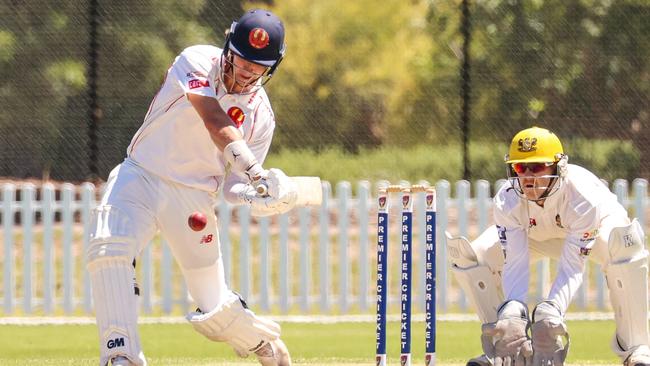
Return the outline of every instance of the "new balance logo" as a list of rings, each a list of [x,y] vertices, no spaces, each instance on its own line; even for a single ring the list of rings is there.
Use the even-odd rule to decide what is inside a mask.
[[[107,343],[107,348],[110,349],[117,347],[122,347],[125,345],[125,341],[124,338],[120,337],[122,338],[117,338],[113,340],[109,340]]]

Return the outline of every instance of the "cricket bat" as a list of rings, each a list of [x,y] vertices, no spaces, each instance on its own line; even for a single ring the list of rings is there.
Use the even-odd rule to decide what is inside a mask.
[[[294,177],[289,177],[293,180],[297,187],[297,198],[296,205],[297,207],[310,206],[318,206],[322,204],[322,185],[320,177],[310,176],[296,176]],[[264,181],[259,181],[256,187],[257,194],[262,196],[267,194],[268,188]]]

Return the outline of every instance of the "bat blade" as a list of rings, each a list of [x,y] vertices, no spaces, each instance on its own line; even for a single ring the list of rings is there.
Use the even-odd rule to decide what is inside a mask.
[[[322,194],[322,183],[320,177],[308,176],[298,176],[290,178],[296,183],[297,189],[297,197],[296,206],[318,206],[322,204],[323,197]]]
[[[299,207],[306,206],[321,206],[323,198],[322,193],[322,183],[320,177],[310,176],[296,176],[294,177],[290,177],[297,187],[297,200],[295,205]],[[268,188],[265,180],[261,180],[256,183],[256,191],[259,196],[264,196],[268,194]]]

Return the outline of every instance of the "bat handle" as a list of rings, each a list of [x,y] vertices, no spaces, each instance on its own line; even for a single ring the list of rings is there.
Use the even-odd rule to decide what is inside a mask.
[[[260,196],[266,196],[268,193],[268,187],[266,183],[263,179],[260,179],[252,184],[254,185],[257,194]]]

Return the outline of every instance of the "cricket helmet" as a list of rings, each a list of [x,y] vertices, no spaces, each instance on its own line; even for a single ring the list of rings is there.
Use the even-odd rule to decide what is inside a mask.
[[[534,127],[522,130],[515,135],[512,140],[510,146],[509,151],[505,158],[506,164],[521,163],[558,163],[564,156],[563,147],[558,137],[552,132],[546,129],[534,126]]]
[[[507,174],[512,186],[520,197],[527,199],[519,177],[516,173],[516,167],[524,170],[528,169],[541,168],[540,165],[550,166],[554,166],[554,173],[548,175],[535,177],[534,179],[546,178],[550,178],[547,186],[541,188],[545,190],[540,196],[535,199],[528,199],[534,201],[540,201],[550,196],[559,191],[567,174],[568,155],[564,154],[562,145],[558,137],[552,132],[543,128],[534,126],[518,132],[513,138],[510,144],[508,154],[505,155],[505,161],[507,165]]]
[[[285,49],[284,36],[285,38],[284,26],[281,20],[275,15],[269,11],[260,9],[255,9],[247,12],[239,19],[231,24],[230,30],[227,35],[224,47],[225,51],[232,52],[248,61],[269,67],[266,76],[270,77],[284,57]]]

